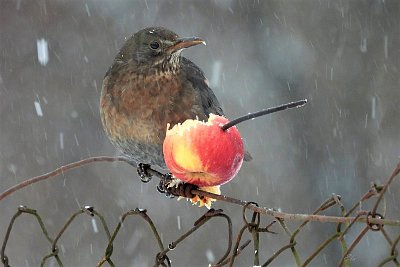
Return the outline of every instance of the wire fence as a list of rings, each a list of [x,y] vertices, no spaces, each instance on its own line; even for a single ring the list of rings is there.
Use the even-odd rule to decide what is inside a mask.
[[[339,195],[334,194],[320,205],[312,214],[291,214],[277,211],[273,209],[261,208],[256,202],[248,202],[226,196],[214,194],[202,191],[190,185],[183,184],[176,188],[171,189],[163,187],[169,176],[150,169],[151,174],[160,178],[159,189],[170,196],[180,196],[197,195],[201,197],[207,196],[241,206],[242,210],[242,223],[237,232],[233,232],[232,218],[221,210],[210,209],[193,223],[193,227],[166,245],[162,240],[156,225],[144,209],[130,210],[121,215],[120,220],[114,229],[110,228],[103,215],[92,206],[85,206],[71,215],[54,237],[50,236],[43,220],[36,210],[23,206],[18,207],[17,211],[11,219],[2,243],[0,254],[3,266],[11,266],[12,262],[6,255],[7,245],[15,223],[24,214],[34,217],[39,225],[43,235],[51,246],[48,254],[43,256],[40,266],[44,266],[49,259],[53,258],[59,266],[64,266],[62,258],[59,253],[58,242],[74,220],[81,215],[86,215],[97,218],[100,222],[104,233],[108,241],[103,257],[97,261],[97,266],[104,266],[105,262],[111,266],[115,266],[112,259],[114,242],[119,233],[124,221],[130,216],[138,216],[150,227],[152,236],[158,244],[158,252],[154,256],[154,266],[173,266],[168,255],[171,250],[179,250],[182,242],[190,237],[199,229],[213,219],[220,218],[226,222],[227,244],[226,251],[222,257],[210,266],[214,267],[223,266],[234,266],[235,261],[245,249],[253,249],[253,256],[252,262],[253,266],[269,266],[286,251],[290,251],[294,262],[296,266],[307,266],[333,242],[337,242],[341,248],[341,256],[337,261],[337,266],[351,266],[350,253],[357,247],[368,232],[379,232],[387,242],[388,248],[386,257],[380,260],[379,266],[384,266],[390,263],[400,267],[397,247],[400,240],[400,236],[387,231],[386,227],[400,227],[400,218],[386,219],[389,214],[385,214],[386,209],[380,214],[378,210],[388,188],[400,171],[400,162],[393,172],[383,185],[372,184],[370,189],[356,202],[349,208],[344,206]],[[336,223],[336,229],[309,254],[304,259],[299,252],[299,244],[296,239],[300,233],[304,231],[306,225],[312,221]],[[0,201],[14,192],[30,184],[53,177],[62,172],[98,161],[122,161],[132,164],[124,157],[94,157],[60,167],[54,171],[25,181],[11,188],[0,194]],[[260,235],[277,234],[288,236],[285,244],[270,255],[263,255],[266,250],[261,247]],[[360,223],[364,224],[357,236],[348,242],[348,233],[355,225]],[[372,210],[361,210],[364,202],[373,201]],[[328,216],[323,214],[332,208],[337,210],[338,216]],[[293,229],[288,226],[287,221],[299,221],[299,225]],[[250,239],[244,240],[245,233],[249,234]],[[261,258],[268,259],[262,263]],[[262,221],[270,221],[264,225]],[[274,231],[270,230],[274,225]]]

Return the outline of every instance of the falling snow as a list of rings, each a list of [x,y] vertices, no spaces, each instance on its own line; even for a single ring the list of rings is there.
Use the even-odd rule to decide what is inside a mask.
[[[64,150],[64,136],[63,132],[60,132],[59,136],[60,148],[62,150]]]
[[[16,175],[17,167],[16,165],[11,163],[12,164],[10,164],[7,166],[9,171],[14,175]]]
[[[34,105],[36,112],[36,113],[39,117],[43,117],[43,112],[41,107],[40,102],[36,101],[34,101]]]
[[[223,194],[287,212],[300,213],[312,212],[316,206],[333,193],[340,194],[346,204],[357,200],[372,182],[382,182],[400,158],[399,81],[400,64],[399,57],[398,10],[393,6],[395,1],[320,1],[310,9],[310,1],[242,1],[236,0],[212,1],[202,4],[192,1],[135,1],[123,0],[109,5],[102,1],[16,1],[2,6],[0,54],[0,148],[0,187],[4,189],[30,177],[46,173],[60,166],[92,156],[105,155],[121,155],[108,140],[103,130],[99,113],[99,99],[104,75],[112,63],[124,40],[142,27],[157,25],[168,27],[183,37],[197,36],[207,41],[207,46],[196,46],[183,50],[182,54],[200,67],[223,108],[226,116],[231,119],[254,111],[305,98],[311,99],[305,107],[252,120],[237,126],[254,160],[245,163],[235,179],[222,187]],[[192,226],[205,210],[195,208],[186,202],[167,199],[157,194],[155,177],[149,184],[140,183],[134,168],[120,162],[89,165],[61,175],[54,179],[28,187],[0,203],[0,225],[8,225],[18,203],[25,202],[41,213],[52,234],[63,225],[71,213],[90,203],[103,214],[111,230],[119,221],[121,214],[137,207],[145,208],[162,236],[165,247]],[[97,217],[82,216],[72,223],[57,244],[65,266],[92,266],[107,244],[104,230]],[[138,216],[127,217],[115,241],[113,258],[118,266],[152,266],[157,245],[147,224]],[[174,266],[189,266],[195,259],[201,267],[214,262],[223,254],[226,229],[221,219],[215,219],[200,228],[193,236],[182,242],[170,256]],[[355,266],[376,266],[388,251],[384,239],[368,235],[350,256]],[[12,266],[37,266],[43,251],[48,250],[41,235],[39,244],[9,242],[6,252]],[[319,224],[311,224],[301,236],[303,243],[315,248],[327,234]],[[259,251],[263,258],[274,253],[277,244],[287,241],[285,235],[279,234],[261,238]],[[399,186],[394,183],[385,199],[390,219],[400,213]],[[14,241],[32,230],[40,234],[40,228],[25,216],[21,216]],[[234,228],[242,221],[239,209],[217,201],[216,206],[231,216]],[[312,265],[323,266],[336,261],[337,251],[329,249],[313,260]],[[234,263],[239,266],[252,266],[251,243]],[[286,253],[276,265],[288,266],[294,263]],[[218,242],[207,243],[214,235]],[[46,264],[58,266],[54,260]],[[126,53],[124,59],[133,55]]]
[[[181,220],[180,216],[177,216],[177,220],[178,230],[181,230]]]
[[[375,119],[376,117],[376,97],[374,97],[376,96],[372,97],[371,110],[371,115],[372,119]]]
[[[222,62],[219,60],[216,61],[215,60],[212,66],[212,75],[210,81],[210,85],[214,87],[216,87],[220,86],[221,73],[222,67]]]
[[[385,35],[384,38],[384,54],[386,60],[388,57],[388,35]]]
[[[360,50],[361,52],[366,53],[367,51],[367,38],[363,38],[361,39]]]
[[[210,249],[209,248],[206,252],[206,257],[208,261],[208,262],[212,263],[215,262],[215,256],[212,250]]]
[[[49,60],[48,45],[47,41],[46,40],[42,38],[37,40],[37,54],[39,63],[43,66],[46,66]]]
[[[94,233],[98,233],[98,228],[97,223],[95,218],[92,218],[91,220],[92,228],[94,232]]]

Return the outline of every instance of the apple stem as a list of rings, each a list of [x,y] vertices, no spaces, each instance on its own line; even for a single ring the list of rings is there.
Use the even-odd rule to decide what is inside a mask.
[[[281,111],[292,108],[296,108],[304,106],[307,102],[307,99],[297,101],[288,103],[278,106],[262,110],[257,112],[251,113],[248,114],[235,119],[227,123],[220,128],[224,131],[225,131],[231,127],[236,125],[244,121],[250,120],[251,119],[280,111]]]

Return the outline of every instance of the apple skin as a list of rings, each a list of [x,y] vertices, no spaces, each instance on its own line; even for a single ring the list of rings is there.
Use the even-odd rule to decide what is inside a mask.
[[[226,118],[218,115],[210,114],[209,118],[207,122],[196,120],[187,120],[181,124],[177,124],[171,129],[167,128],[166,137],[163,144],[163,150],[165,162],[168,168],[175,177],[185,182],[193,184],[200,187],[221,185],[230,181],[238,172],[242,164],[244,155],[243,142],[238,129],[234,126],[224,131],[220,127],[229,122]]]

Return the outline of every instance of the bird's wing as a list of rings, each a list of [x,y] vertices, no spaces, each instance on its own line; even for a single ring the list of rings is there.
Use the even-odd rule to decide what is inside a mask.
[[[207,116],[211,113],[218,115],[225,115],[218,100],[212,90],[208,87],[208,82],[200,68],[188,59],[183,57],[182,58],[182,65],[184,66],[187,78],[194,88],[199,91],[201,101],[204,111]]]

